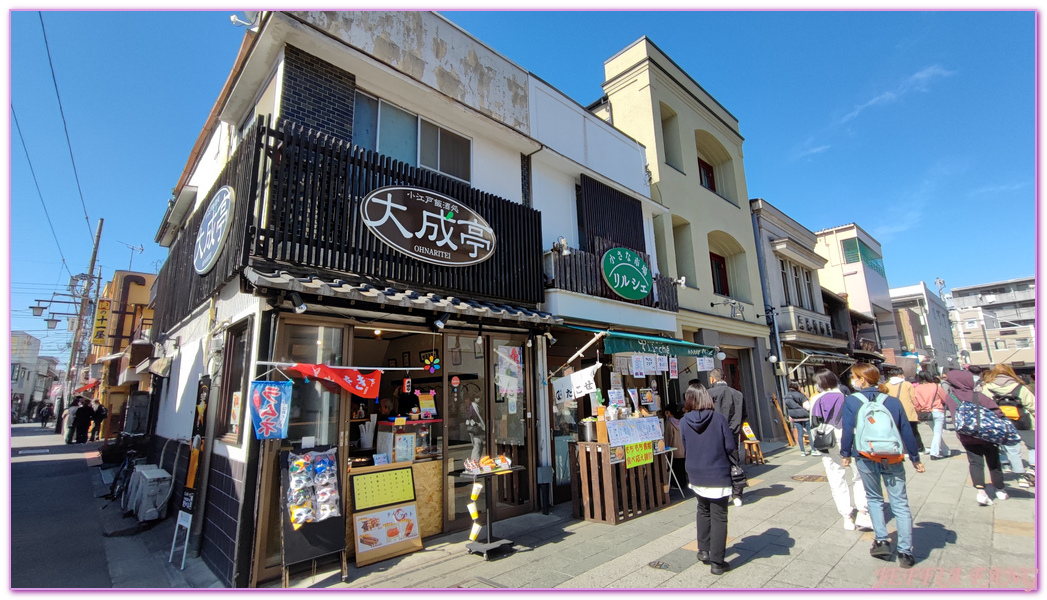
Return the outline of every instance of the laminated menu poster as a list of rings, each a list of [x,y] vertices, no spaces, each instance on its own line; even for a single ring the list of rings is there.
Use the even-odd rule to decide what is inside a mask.
[[[420,536],[416,504],[412,502],[368,512],[356,512],[353,516],[356,545],[356,565],[360,567],[393,557],[413,552],[423,548]]]
[[[656,416],[646,418],[616,420],[606,422],[608,434],[608,442],[611,447],[644,442],[661,440],[664,436],[662,431],[661,422]]]
[[[624,389],[613,389],[608,390],[608,400],[610,406],[620,407],[624,407],[626,406]]]

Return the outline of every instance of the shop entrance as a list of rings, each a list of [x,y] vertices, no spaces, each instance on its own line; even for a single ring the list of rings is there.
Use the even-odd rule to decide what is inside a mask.
[[[485,511],[487,493],[494,493],[494,519],[498,520],[533,511],[532,431],[529,425],[532,414],[530,380],[530,360],[526,334],[507,334],[503,333],[476,335],[470,332],[452,332],[445,335],[447,362],[447,383],[445,428],[447,440],[445,459],[445,531],[466,529],[473,523],[467,507],[471,502],[472,477],[453,477],[450,473],[463,469],[465,459],[479,460],[483,456],[503,455],[526,470],[494,479],[495,490],[484,489],[475,503],[479,513]]]

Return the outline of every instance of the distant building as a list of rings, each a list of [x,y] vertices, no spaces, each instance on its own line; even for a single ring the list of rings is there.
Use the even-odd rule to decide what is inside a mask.
[[[39,339],[23,331],[11,331],[11,404],[12,416],[16,418],[26,415],[35,389],[38,370],[40,343]]]
[[[813,392],[813,374],[818,368],[827,367],[839,374],[856,361],[847,355],[849,344],[849,321],[838,320],[836,327],[825,302],[818,276],[819,270],[826,265],[827,259],[813,251],[818,240],[815,234],[763,199],[752,199],[750,203],[760,254],[764,263],[764,293],[767,312],[776,311],[773,320],[777,327],[770,334],[779,339],[781,346],[779,359],[788,378]],[[847,303],[840,298],[845,315]]]
[[[817,232],[818,242],[814,250],[828,261],[819,272],[819,279],[825,288],[846,299],[851,310],[873,321],[868,324],[859,325],[854,350],[856,357],[866,353],[870,359],[890,361],[901,348],[882,257],[881,244],[856,224],[852,223]]]
[[[927,288],[926,283],[921,280],[920,284],[890,289],[890,295],[901,340],[902,354],[910,356],[915,355],[921,368],[937,373],[959,366],[957,351],[949,318],[949,309],[945,302]]]
[[[952,328],[953,337],[962,363],[988,367],[998,363],[1008,364],[1020,375],[1032,375],[1035,367],[1035,277],[1022,278],[970,286],[955,288],[946,297]]]

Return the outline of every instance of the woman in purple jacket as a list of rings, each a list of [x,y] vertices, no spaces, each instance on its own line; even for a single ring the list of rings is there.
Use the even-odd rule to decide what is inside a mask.
[[[990,480],[995,490],[995,495],[998,500],[1005,500],[1010,496],[1004,491],[1004,479],[997,445],[980,439],[957,433],[957,438],[966,451],[968,460],[971,480],[978,491],[976,500],[980,505],[989,506],[993,503],[985,489],[985,465],[988,465]],[[1001,418],[1005,418],[997,403],[987,396],[974,391],[975,382],[971,372],[963,370],[953,370],[945,376],[951,390],[943,402],[954,416],[958,407],[957,400],[964,402],[972,402],[992,411]]]

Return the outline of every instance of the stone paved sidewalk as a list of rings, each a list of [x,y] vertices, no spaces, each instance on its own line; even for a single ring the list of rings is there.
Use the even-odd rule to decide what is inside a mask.
[[[350,566],[348,583],[341,583],[338,572],[328,570],[313,577],[292,578],[293,587],[408,588],[817,588],[1035,588],[1035,493],[1017,488],[1016,475],[1006,474],[1010,499],[985,508],[976,504],[965,458],[952,432],[944,434],[955,455],[951,459],[925,462],[927,473],[917,474],[907,465],[909,502],[913,511],[916,567],[909,570],[869,557],[873,532],[845,531],[826,483],[794,480],[797,475],[825,475],[819,457],[802,457],[796,449],[786,449],[769,457],[768,465],[748,467],[751,486],[742,507],[729,509],[728,560],[733,570],[718,577],[696,559],[695,499],[680,500],[674,489],[675,505],[615,526],[580,521],[571,517],[569,505],[559,505],[548,515],[534,513],[496,523],[495,534],[516,541],[514,553],[488,562],[465,551],[466,532],[428,538],[423,551],[360,568]],[[888,526],[894,538],[893,520]]]

